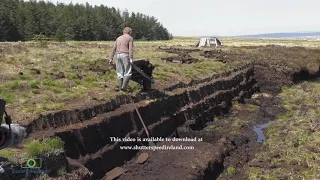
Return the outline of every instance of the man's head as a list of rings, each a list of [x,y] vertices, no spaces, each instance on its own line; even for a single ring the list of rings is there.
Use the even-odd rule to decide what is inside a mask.
[[[127,34],[131,35],[132,33],[132,29],[129,27],[125,27],[123,31],[123,34]]]

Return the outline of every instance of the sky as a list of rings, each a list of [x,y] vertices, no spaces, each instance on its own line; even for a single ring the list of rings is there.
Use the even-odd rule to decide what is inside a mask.
[[[320,31],[320,23],[317,19],[320,15],[319,6],[320,8],[320,0],[89,0],[50,0],[51,2],[74,3],[83,4],[87,2],[92,5],[102,5],[118,8],[122,11],[126,9],[130,12],[139,12],[147,15],[156,17],[163,25],[171,33],[175,36],[227,36],[248,35],[266,33],[291,32],[311,32]]]

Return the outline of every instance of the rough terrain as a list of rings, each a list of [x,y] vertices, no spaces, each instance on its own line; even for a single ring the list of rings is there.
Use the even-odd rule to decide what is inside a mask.
[[[93,179],[108,178],[108,172],[117,167],[121,167],[127,170],[119,179],[162,179],[166,171],[169,175],[164,179],[194,179],[198,178],[207,179],[247,179],[253,176],[251,172],[255,162],[251,162],[259,152],[263,151],[261,144],[256,141],[257,136],[253,130],[253,126],[262,124],[275,120],[288,110],[282,106],[283,100],[277,96],[283,90],[283,86],[290,86],[301,81],[319,76],[320,53],[319,49],[310,49],[299,47],[276,47],[272,46],[226,47],[220,50],[212,49],[204,49],[200,50],[188,47],[181,48],[159,48],[155,46],[149,47],[163,54],[163,51],[176,54],[180,59],[187,56],[199,60],[193,64],[184,65],[166,62],[161,62],[162,55],[153,55],[158,60],[150,60],[156,66],[155,77],[157,83],[152,91],[147,93],[139,92],[128,95],[115,94],[109,99],[90,99],[92,93],[102,92],[101,89],[90,89],[96,83],[90,84],[90,81],[81,81],[79,86],[85,83],[87,95],[67,101],[73,104],[62,110],[50,111],[28,121],[22,121],[27,127],[30,134],[27,141],[35,139],[58,136],[65,142],[65,152],[69,166],[69,170],[74,170],[59,177],[61,179]],[[134,102],[153,137],[192,137],[203,138],[202,142],[173,143],[194,146],[195,150],[169,150],[147,151],[149,157],[144,164],[136,164],[135,160],[143,151],[131,150],[121,150],[120,146],[148,145],[148,142],[112,142],[109,137],[147,137],[132,102]],[[78,75],[92,75],[91,73],[107,73],[106,77],[111,77],[113,71],[105,67],[101,68],[97,60],[88,69],[89,74],[82,72]],[[61,74],[57,73],[55,82],[66,78]],[[35,84],[36,89],[47,89],[41,84]],[[160,142],[155,145],[173,145],[168,142]],[[83,44],[84,47],[97,47],[93,44]],[[83,65],[78,68],[74,66],[72,70],[83,69]],[[18,85],[18,90],[27,87]],[[204,74],[212,70],[213,74]],[[36,71],[34,76],[41,76]],[[106,48],[100,44],[98,48]],[[9,93],[5,88],[2,92]],[[211,67],[217,64],[221,67]],[[274,168],[267,166],[260,166],[266,168]],[[105,88],[110,92],[107,84]],[[179,173],[174,174],[176,168]],[[165,54],[164,58],[170,57]],[[28,51],[21,49],[24,53]]]

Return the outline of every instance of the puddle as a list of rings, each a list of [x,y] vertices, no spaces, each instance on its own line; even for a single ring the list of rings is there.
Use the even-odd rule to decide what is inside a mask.
[[[263,132],[263,129],[269,126],[274,124],[277,121],[270,121],[270,122],[263,124],[254,126],[253,129],[254,133],[255,131],[258,136],[257,138],[257,142],[261,142],[260,143],[265,141],[266,138]]]

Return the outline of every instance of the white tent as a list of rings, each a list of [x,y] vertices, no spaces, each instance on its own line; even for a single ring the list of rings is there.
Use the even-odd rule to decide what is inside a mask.
[[[212,47],[210,46],[220,47],[221,45],[221,41],[219,39],[215,38],[201,38],[197,44],[196,46],[199,47]]]

